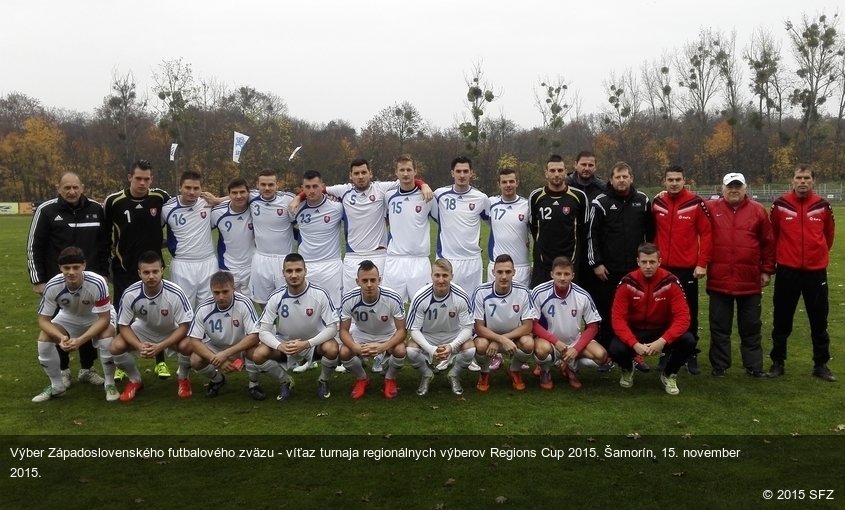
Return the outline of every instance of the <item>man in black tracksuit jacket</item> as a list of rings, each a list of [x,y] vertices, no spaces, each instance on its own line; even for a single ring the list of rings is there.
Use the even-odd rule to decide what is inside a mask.
[[[40,295],[48,281],[60,272],[57,261],[59,252],[69,246],[76,246],[82,250],[86,259],[86,269],[107,278],[109,274],[108,261],[109,257],[108,230],[101,205],[88,199],[83,193],[84,189],[78,176],[70,171],[62,175],[58,187],[58,197],[44,202],[35,210],[30,229],[27,246],[28,269],[33,290]],[[91,370],[96,356],[96,350],[89,341],[79,348],[80,363],[81,368]],[[68,353],[58,347],[62,372],[69,369]],[[93,370],[89,373],[95,381],[101,379]]]

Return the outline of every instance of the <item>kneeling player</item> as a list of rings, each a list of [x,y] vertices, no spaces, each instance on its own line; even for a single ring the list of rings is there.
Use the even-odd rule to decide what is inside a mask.
[[[594,339],[598,331],[601,320],[591,296],[582,288],[574,283],[574,266],[568,257],[558,257],[553,260],[551,276],[552,280],[538,285],[532,292],[532,299],[540,314],[540,319],[534,324],[535,344],[535,358],[540,369],[540,387],[549,390],[554,388],[550,370],[553,364],[560,363],[561,373],[566,376],[571,387],[578,389],[583,387],[575,372],[578,359],[589,359],[600,365],[607,362],[607,351]]]
[[[425,286],[413,296],[408,316],[407,325],[411,338],[407,347],[407,356],[415,368],[421,372],[421,381],[416,393],[422,397],[428,393],[430,383],[434,376],[431,366],[442,361],[455,362],[448,375],[452,391],[455,395],[461,395],[463,390],[460,380],[460,371],[468,367],[477,352],[472,340],[473,320],[470,314],[468,296],[460,287],[452,283],[452,265],[447,259],[437,259],[432,266],[431,283]]]
[[[253,351],[251,358],[260,371],[268,373],[279,380],[280,388],[277,400],[283,402],[291,398],[291,382],[289,371],[304,361],[308,362],[321,358],[322,368],[318,383],[318,397],[325,400],[331,396],[329,381],[331,373],[337,365],[338,347],[336,340],[338,317],[337,312],[326,290],[306,280],[307,270],[302,256],[297,253],[290,253],[284,258],[283,267],[284,285],[274,291],[270,296],[254,332],[258,333],[261,344]],[[263,389],[251,382],[250,394],[257,400],[262,400]]]
[[[489,390],[490,357],[500,352],[512,355],[508,375],[515,390],[520,391],[526,389],[520,371],[521,365],[530,359],[534,348],[534,343],[531,334],[533,322],[538,316],[528,289],[522,285],[513,283],[515,270],[512,258],[506,254],[500,254],[494,261],[493,273],[495,280],[481,285],[473,292],[472,312],[475,323],[475,333],[476,359],[481,367],[481,373],[476,388],[483,393]]]
[[[158,354],[172,349],[178,352],[178,388],[177,395],[181,398],[188,398],[193,394],[189,376],[191,347],[186,335],[193,318],[193,310],[185,294],[179,286],[162,278],[163,265],[160,255],[153,251],[147,251],[138,259],[138,270],[141,280],[128,287],[122,296],[118,322],[119,333],[110,344],[115,365],[128,374],[129,380],[120,396],[120,401],[131,401],[144,386],[134,358],[128,351],[136,351],[143,358],[155,359]]]
[[[82,250],[76,247],[68,247],[61,251],[57,259],[60,273],[49,280],[44,289],[38,311],[38,319],[40,332],[37,340],[39,361],[51,384],[33,398],[32,402],[42,402],[63,395],[67,388],[62,380],[57,344],[65,351],[75,350],[89,341],[94,341],[101,351],[100,356],[106,378],[106,399],[110,401],[116,400],[118,395],[114,385],[114,367],[107,349],[114,332],[110,319],[113,311],[105,279],[93,272],[85,271],[86,264]]]
[[[198,373],[210,379],[206,393],[207,397],[216,397],[226,381],[224,374],[240,370],[243,362],[243,353],[252,349],[258,344],[258,333],[252,333],[257,322],[257,315],[251,301],[244,295],[235,291],[235,281],[232,272],[220,271],[212,275],[209,283],[212,297],[200,304],[196,311],[188,335],[192,347],[191,366]],[[247,362],[247,371],[251,382],[257,383],[259,373],[253,362]]]
[[[391,399],[397,395],[396,372],[404,363],[406,352],[405,344],[406,332],[404,309],[402,301],[398,294],[387,288],[379,285],[381,280],[377,266],[372,261],[366,260],[359,264],[356,281],[359,286],[343,295],[341,310],[340,337],[342,344],[340,356],[344,366],[357,378],[351,394],[353,399],[360,399],[365,393],[370,381],[362,365],[361,357],[373,357],[386,353],[390,355],[386,372],[383,392],[386,398]]]

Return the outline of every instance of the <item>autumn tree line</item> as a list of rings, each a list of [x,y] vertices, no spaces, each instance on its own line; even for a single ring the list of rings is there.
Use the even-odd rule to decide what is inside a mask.
[[[391,178],[394,158],[401,153],[412,154],[423,177],[438,185],[449,182],[449,162],[457,154],[472,156],[482,190],[494,191],[496,169],[507,166],[519,170],[523,192],[542,185],[544,163],[550,153],[560,153],[570,162],[581,149],[597,153],[600,171],[620,159],[633,165],[639,186],[658,186],[666,164],[680,164],[688,170],[688,180],[701,187],[712,187],[726,171],[743,171],[751,185],[788,181],[796,161],[812,163],[819,181],[845,180],[845,44],[837,15],[803,14],[798,21],[787,20],[777,33],[758,28],[743,49],[736,46],[736,34],[706,28],[679,48],[626,69],[612,72],[602,84],[607,100],[599,112],[585,112],[580,95],[561,74],[538,80],[535,86],[536,127],[519,127],[503,113],[491,114],[500,92],[479,61],[466,73],[463,119],[448,127],[433,126],[409,100],[385,106],[360,130],[341,119],[320,124],[290,116],[283,97],[271,91],[259,91],[247,85],[231,89],[216,79],[195,76],[191,64],[180,59],[162,61],[153,74],[153,97],[140,97],[133,73],[112,73],[111,92],[94,112],[78,112],[49,107],[19,91],[0,97],[0,201],[38,201],[54,196],[59,173],[72,170],[82,175],[90,197],[101,198],[125,185],[126,167],[137,158],[153,162],[158,186],[175,191],[179,173],[190,168],[203,172],[208,190],[221,193],[231,178],[242,175],[251,181],[261,168],[275,168],[288,189],[296,188],[299,174],[308,169],[319,169],[329,183],[346,181],[349,160],[365,156],[378,178]],[[251,136],[237,164],[231,160],[233,130]],[[298,144],[304,148],[291,163],[287,157]],[[170,160],[170,143],[179,143],[174,162]]]

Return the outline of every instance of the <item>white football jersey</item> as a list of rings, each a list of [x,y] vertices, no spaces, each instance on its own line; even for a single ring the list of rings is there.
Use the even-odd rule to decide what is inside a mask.
[[[537,286],[532,292],[532,296],[540,314],[539,323],[560,340],[569,345],[574,344],[584,324],[602,321],[590,294],[578,285],[571,283],[566,296],[557,296],[553,281],[549,281]]]
[[[426,202],[420,189],[415,187],[412,191],[406,192],[397,189],[385,196],[385,202],[390,228],[387,250],[388,255],[423,257],[430,257],[430,228],[429,219],[434,201]]]
[[[49,317],[53,317],[59,308],[66,313],[82,319],[95,319],[97,314],[112,310],[107,282],[103,277],[93,272],[84,271],[82,286],[75,291],[71,291],[67,288],[64,277],[61,273],[51,278],[46,285],[38,309],[38,314]]]
[[[256,250],[263,255],[283,257],[290,253],[295,251],[295,242],[292,224],[294,220],[289,211],[289,205],[295,198],[293,194],[286,192],[278,191],[273,199],[269,201],[263,199],[259,193],[253,190],[250,194],[249,208],[253,224]]]
[[[336,324],[339,320],[337,312],[327,292],[322,288],[307,281],[305,290],[297,295],[290,294],[287,285],[282,286],[271,294],[258,323],[252,332],[267,331],[274,333],[281,342],[298,339],[307,340],[316,336],[330,324]]]
[[[398,188],[399,180],[391,182],[371,182],[368,188],[362,191],[357,189],[350,183],[331,186],[325,188],[327,193],[340,199],[343,207],[346,244],[346,252],[367,255],[377,250],[387,248],[387,237],[385,217],[385,197],[390,191]]]
[[[486,194],[473,187],[462,193],[455,192],[452,186],[446,186],[437,189],[434,193],[436,204],[432,209],[432,215],[438,223],[437,256],[449,259],[472,259],[480,257],[481,251],[479,244],[481,220],[489,206],[489,200]]]
[[[188,261],[203,261],[209,259],[214,253],[211,232],[211,210],[207,202],[201,197],[192,205],[182,205],[180,197],[172,197],[162,208],[162,222],[167,225],[167,242],[170,253],[176,258]]]
[[[128,326],[135,321],[144,329],[153,334],[164,337],[170,334],[182,324],[189,323],[193,320],[193,311],[187,298],[179,286],[167,280],[162,280],[162,287],[158,293],[152,296],[147,296],[144,291],[143,282],[139,281],[129,286],[122,296],[118,324],[122,326]]]
[[[508,202],[504,201],[500,196],[490,197],[490,206],[486,213],[489,218],[491,229],[488,244],[488,252],[491,262],[499,255],[506,254],[511,255],[515,266],[526,266],[531,265],[529,258],[529,204],[527,199],[517,196],[515,200]]]
[[[340,240],[340,224],[343,214],[343,208],[341,204],[325,197],[317,206],[308,205],[307,201],[303,203],[295,218],[299,228],[301,240],[299,248],[299,252],[306,262],[321,261],[341,258]]]
[[[228,308],[223,310],[219,309],[214,299],[208,299],[199,305],[195,313],[188,335],[190,337],[200,339],[204,342],[225,348],[238,342],[255,329],[258,318],[252,302],[241,293],[235,292],[233,302]]]
[[[495,291],[495,282],[488,282],[478,287],[473,294],[472,307],[473,320],[483,320],[485,325],[494,332],[504,334],[514,330],[521,325],[522,321],[528,319],[538,319],[539,315],[534,305],[529,289],[519,284],[513,284],[510,293],[503,295],[498,295]]]
[[[433,284],[429,283],[414,295],[408,314],[407,330],[419,330],[432,345],[440,345],[452,342],[463,327],[473,327],[474,321],[470,312],[469,296],[458,285],[451,284],[450,292],[445,296],[439,299],[434,296]]]
[[[239,213],[233,212],[230,207],[230,202],[228,200],[211,209],[212,227],[218,230],[218,238],[217,251],[218,267],[222,270],[230,270],[234,268],[250,267],[255,249],[255,242],[252,221],[249,208]]]
[[[345,293],[342,299],[341,310],[341,320],[351,320],[350,334],[358,341],[359,335],[370,341],[386,340],[396,332],[394,319],[405,320],[403,301],[399,295],[390,289],[379,286],[379,298],[373,303],[367,303],[363,300],[361,288],[357,287],[350,291]]]

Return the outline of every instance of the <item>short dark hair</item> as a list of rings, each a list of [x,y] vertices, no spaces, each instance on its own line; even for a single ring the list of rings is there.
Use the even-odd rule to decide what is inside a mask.
[[[74,246],[69,246],[60,251],[57,259],[57,263],[59,266],[71,264],[85,264],[85,256],[83,251],[81,248]]]
[[[627,163],[623,161],[619,161],[613,165],[610,173],[612,177],[617,171],[621,171],[626,170],[633,178],[634,172],[631,166]]]
[[[277,175],[276,171],[270,168],[265,168],[259,172],[257,177],[268,176],[277,177]]]
[[[518,178],[518,173],[515,169],[505,167],[507,168],[503,168],[499,169],[498,174],[499,176],[513,174],[517,176]]]
[[[579,152],[576,156],[575,160],[576,164],[580,159],[585,158],[596,158],[596,157],[594,153],[588,150],[584,150]]]
[[[139,159],[134,161],[130,167],[129,173],[134,175],[135,170],[138,169],[144,171],[152,171],[153,167],[149,161],[144,159]]]
[[[454,158],[451,162],[451,167],[450,165],[451,170],[454,170],[457,164],[468,164],[470,169],[472,169],[472,162],[470,158],[465,156],[459,156]]]
[[[802,172],[809,172],[812,178],[814,179],[815,178],[814,171],[810,164],[804,163],[799,163],[795,168],[793,171],[793,175],[794,177],[795,173]]]
[[[315,170],[308,170],[303,173],[302,180],[308,180],[316,178],[322,179],[320,172]]]
[[[361,273],[359,272],[365,271],[369,271],[375,268],[378,272],[378,268],[375,263],[368,259],[366,259],[359,263],[356,275]]]
[[[674,173],[681,173],[683,176],[685,171],[684,168],[678,165],[668,165],[664,170],[664,179],[667,174],[671,172]]]
[[[563,256],[558,256],[553,260],[552,265],[552,270],[556,269],[560,267],[566,268],[567,267],[574,269],[574,265],[572,261],[569,257]]]
[[[158,263],[164,265],[160,253],[153,250],[149,250],[142,253],[138,259],[138,265],[145,264],[149,264]]]
[[[283,261],[283,265],[289,262],[303,262],[304,264],[304,259],[301,254],[294,252],[290,252],[292,253],[287,254],[284,259]]]
[[[187,170],[182,173],[180,177],[180,186],[187,180],[197,180],[202,182],[202,176],[200,172],[195,171],[191,170]]]
[[[553,162],[564,162],[564,161],[563,157],[558,154],[551,154],[547,160],[547,164]]]
[[[227,192],[231,192],[233,189],[243,187],[249,190],[249,185],[245,178],[238,177],[233,179],[228,183],[227,188]]]
[[[350,172],[353,167],[360,166],[367,166],[368,171],[369,169],[369,164],[367,160],[368,159],[360,158],[355,158],[357,159],[353,159],[350,163]]]
[[[656,253],[659,255],[660,252],[658,247],[653,243],[648,242],[644,242],[639,245],[637,249],[638,258],[640,254],[647,255],[651,255]]]
[[[510,262],[513,266],[514,263],[512,257],[508,254],[501,254],[496,257],[494,261],[494,265],[500,263]]]
[[[216,287],[228,285],[232,285],[234,288],[234,277],[231,272],[225,271],[218,271],[212,275],[209,281],[210,287]]]

